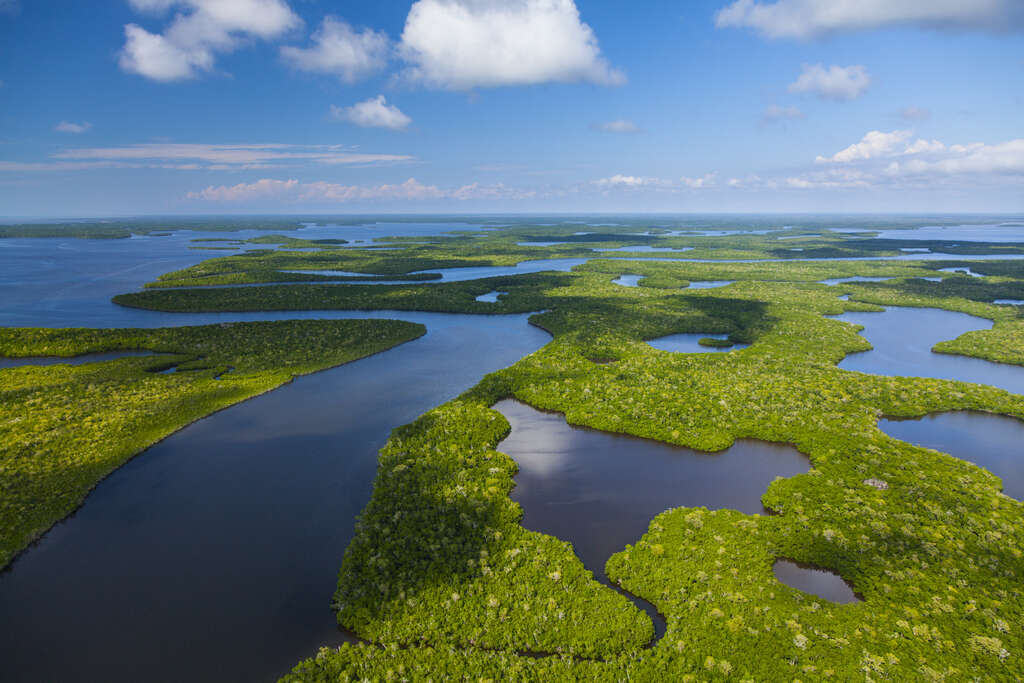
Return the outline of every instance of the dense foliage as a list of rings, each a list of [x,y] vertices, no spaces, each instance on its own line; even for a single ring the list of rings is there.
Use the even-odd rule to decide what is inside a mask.
[[[26,366],[0,370],[0,569],[18,552],[75,508],[99,480],[145,448],[197,419],[288,382],[293,378],[375,353],[424,334],[423,326],[396,321],[299,321],[276,323],[251,323],[148,330],[30,329],[0,328],[0,355],[17,357],[70,356],[115,350],[150,350],[159,354],[81,365]],[[173,375],[159,372],[177,366]]]
[[[964,680],[1015,680],[1024,675],[1018,624],[1024,622],[1024,505],[1001,494],[998,478],[969,463],[895,440],[875,428],[880,415],[917,416],[944,410],[994,411],[1024,419],[1024,398],[994,388],[941,380],[882,377],[842,371],[834,366],[846,354],[868,348],[854,326],[822,317],[866,306],[836,299],[838,291],[866,292],[875,285],[826,286],[749,281],[720,289],[689,292],[615,287],[606,276],[583,274],[548,288],[552,310],[533,319],[557,334],[553,343],[394,434],[382,455],[374,493],[344,559],[336,600],[340,623],[382,647],[345,646],[302,663],[287,680],[462,678],[657,680]],[[492,449],[507,424],[486,407],[507,396],[565,414],[570,423],[716,452],[742,437],[792,443],[811,458],[811,472],[772,484],[763,498],[771,517],[681,507],[658,516],[644,537],[609,560],[606,572],[626,589],[655,604],[668,621],[668,631],[653,649],[643,649],[650,622],[614,592],[594,582],[562,543],[542,544],[517,524],[519,510],[507,498],[515,465]],[[770,567],[781,556],[837,571],[866,599],[862,604],[837,606],[778,583]],[[654,350],[642,340],[684,330],[730,332],[754,346],[729,354],[675,354]],[[891,303],[932,305],[916,299],[910,288],[891,287]],[[633,613],[610,632],[608,615],[616,610]],[[977,302],[974,312],[1002,315],[1002,308]],[[527,658],[523,653],[562,652],[562,657]]]

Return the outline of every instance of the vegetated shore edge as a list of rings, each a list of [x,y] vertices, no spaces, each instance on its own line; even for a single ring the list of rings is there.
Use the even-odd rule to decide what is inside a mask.
[[[42,541],[53,528],[73,517],[100,484],[124,465],[142,455],[151,448],[190,426],[226,410],[274,391],[304,377],[337,368],[387,351],[424,336],[427,332],[426,326],[416,323],[394,320],[380,320],[381,323],[399,323],[409,327],[409,334],[404,338],[393,339],[369,352],[345,359],[341,362],[310,370],[305,370],[294,373],[288,379],[260,389],[237,400],[229,401],[211,410],[165,430],[161,430],[156,438],[146,440],[131,451],[127,456],[112,464],[79,495],[74,502],[74,507],[68,512],[37,533],[33,534],[26,543],[12,552],[0,567],[0,573],[10,570],[24,553]],[[67,357],[69,358],[94,352],[87,350]]]

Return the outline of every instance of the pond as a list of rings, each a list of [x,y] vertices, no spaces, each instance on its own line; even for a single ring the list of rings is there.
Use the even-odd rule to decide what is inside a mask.
[[[931,348],[939,342],[954,339],[969,331],[986,330],[992,327],[991,321],[961,313],[930,309],[891,307],[884,312],[846,313],[834,318],[865,327],[860,334],[872,344],[873,350],[849,355],[837,365],[842,369],[887,376],[912,376],[948,379],[992,385],[1017,394],[1024,394],[1024,367],[998,363],[962,356],[933,353]]]
[[[677,353],[709,353],[728,352],[748,348],[750,344],[736,344],[726,347],[718,347],[701,345],[699,340],[708,338],[719,340],[728,340],[728,334],[712,334],[686,333],[666,336],[646,342],[651,346],[660,350]]]
[[[779,581],[789,586],[810,594],[818,596],[832,602],[842,604],[856,603],[861,601],[848,583],[835,573],[818,567],[788,560],[777,560],[773,566],[773,572]]]
[[[761,496],[776,477],[789,477],[809,471],[809,459],[790,445],[738,439],[730,449],[713,454],[645,439],[570,426],[562,414],[542,412],[515,400],[504,400],[493,406],[509,420],[513,430],[497,449],[513,458],[520,467],[510,496],[524,508],[523,526],[571,542],[578,557],[600,582],[610,584],[603,570],[609,557],[639,540],[654,517],[668,509],[682,506],[735,509],[748,514],[764,513]]]
[[[507,292],[503,292],[495,290],[479,296],[474,299],[478,302],[491,303],[497,303],[500,296],[507,295]]]
[[[1003,479],[1003,493],[1018,500],[1024,500],[1024,422],[1011,417],[975,412],[950,412],[926,416],[919,419],[884,419],[879,421],[878,427],[891,437],[920,446],[943,452],[978,465]]]

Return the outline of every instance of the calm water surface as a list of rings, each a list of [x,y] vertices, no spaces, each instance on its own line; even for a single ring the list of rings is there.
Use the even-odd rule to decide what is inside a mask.
[[[1004,493],[1019,500],[1024,499],[1024,422],[1010,417],[975,412],[951,412],[933,415],[914,420],[883,419],[879,421],[879,428],[890,436],[906,442],[943,452],[979,465],[1003,479]]]
[[[600,582],[609,583],[603,569],[610,556],[639,541],[656,515],[675,507],[731,508],[751,515],[764,512],[761,497],[775,477],[791,477],[809,470],[809,459],[791,446],[754,440],[739,440],[727,450],[713,454],[644,439],[570,426],[562,414],[542,412],[518,401],[506,400],[493,406],[511,422],[512,433],[497,447],[520,465],[511,497],[524,508],[523,526],[571,542],[578,557]]]
[[[498,317],[403,313],[402,318],[428,325],[427,336],[374,357],[307,377],[200,421],[146,451],[102,482],[73,517],[58,525],[0,576],[0,659],[4,681],[253,681],[274,679],[322,646],[342,641],[329,606],[343,552],[352,537],[355,517],[369,500],[378,452],[392,428],[406,423],[476,383],[484,374],[511,364],[543,345],[550,338],[519,315]]]
[[[846,313],[834,318],[865,327],[860,334],[872,344],[874,350],[848,355],[838,366],[843,369],[881,375],[929,377],[987,384],[1018,394],[1024,394],[1024,367],[990,362],[969,357],[934,353],[931,348],[939,342],[954,339],[969,331],[986,330],[992,327],[992,321],[964,314],[935,309],[892,307],[881,313]]]

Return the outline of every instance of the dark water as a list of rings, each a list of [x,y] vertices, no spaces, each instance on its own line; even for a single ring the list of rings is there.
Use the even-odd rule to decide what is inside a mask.
[[[61,364],[74,365],[81,365],[89,363],[109,361],[127,357],[138,357],[154,355],[153,351],[119,351],[113,352],[89,354],[67,358],[53,357],[32,357],[16,358],[0,357],[0,369],[28,366],[45,366]]]
[[[723,348],[703,346],[698,342],[704,338],[710,338],[724,340],[729,336],[725,334],[692,334],[688,333],[672,335],[648,341],[649,345],[657,349],[677,353],[713,353],[728,352],[748,348],[750,344],[735,344],[730,347]]]
[[[908,420],[883,419],[879,421],[879,428],[893,438],[946,453],[981,466],[1001,478],[1006,495],[1024,501],[1024,422],[1011,417],[971,412],[951,412],[928,416],[920,419]]]
[[[848,355],[838,366],[843,369],[887,376],[911,376],[950,379],[992,385],[1017,394],[1024,394],[1024,367],[990,362],[968,357],[934,353],[931,348],[940,341],[952,340],[969,331],[986,330],[992,327],[991,321],[965,314],[933,309],[892,307],[881,313],[845,313],[835,318],[866,327],[861,333],[875,348],[870,351]]]
[[[777,560],[773,566],[773,572],[779,581],[789,586],[839,604],[847,604],[861,601],[854,592],[848,583],[835,573],[813,566],[786,560]]]
[[[148,450],[100,484],[77,514],[57,526],[0,576],[0,679],[7,681],[254,681],[275,679],[321,646],[342,641],[329,606],[343,552],[351,538],[355,517],[369,499],[378,451],[392,430],[475,384],[486,373],[509,365],[545,344],[550,337],[526,323],[526,316],[454,316],[408,313],[400,317],[428,325],[427,336],[377,356],[308,377],[200,421]]]
[[[571,542],[578,557],[598,581],[610,585],[604,570],[608,558],[640,539],[655,516],[674,507],[728,508],[755,515],[764,511],[760,498],[775,477],[789,477],[809,471],[809,459],[791,446],[752,440],[740,440],[723,452],[711,454],[655,441],[570,426],[562,414],[540,412],[518,401],[506,400],[493,406],[511,422],[512,433],[497,447],[520,465],[511,496],[524,510],[523,526]],[[654,609],[641,600],[638,605],[651,615]],[[654,614],[656,629],[664,626]]]

